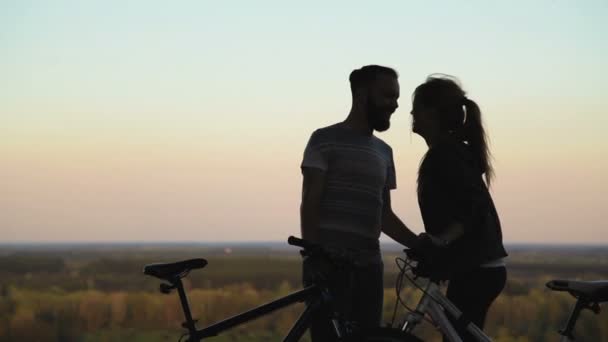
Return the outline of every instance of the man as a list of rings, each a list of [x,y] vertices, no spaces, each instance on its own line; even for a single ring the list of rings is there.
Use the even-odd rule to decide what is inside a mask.
[[[399,89],[397,72],[391,68],[375,65],[369,65],[353,71],[349,77],[352,96],[352,107],[345,121],[317,130],[313,133],[306,147],[302,164],[303,184],[301,211],[301,233],[303,238],[332,248],[348,250],[356,261],[356,266],[351,275],[339,283],[345,291],[339,291],[339,302],[348,304],[346,315],[361,327],[374,327],[380,324],[382,314],[383,292],[383,265],[379,247],[379,239],[381,231],[403,245],[414,246],[417,238],[391,210],[390,190],[396,188],[395,171],[391,147],[373,135],[374,131],[386,131],[390,126],[390,117],[398,107]],[[312,341],[329,341],[335,336],[328,316],[314,318],[311,328]],[[319,265],[305,261],[303,267],[304,283],[309,285],[311,276]]]

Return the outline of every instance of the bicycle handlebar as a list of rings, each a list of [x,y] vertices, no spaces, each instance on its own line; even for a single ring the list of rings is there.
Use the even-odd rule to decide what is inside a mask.
[[[289,245],[296,246],[304,249],[299,253],[303,256],[311,256],[315,255],[330,259],[336,259],[331,257],[332,253],[321,245],[299,238],[293,236],[289,236],[287,241]]]
[[[338,249],[331,249],[313,242],[292,236],[289,236],[287,241],[289,245],[296,246],[304,249],[300,252],[302,256],[315,257],[320,257],[329,261],[335,266],[341,267],[348,265],[353,265],[355,262],[352,255]]]

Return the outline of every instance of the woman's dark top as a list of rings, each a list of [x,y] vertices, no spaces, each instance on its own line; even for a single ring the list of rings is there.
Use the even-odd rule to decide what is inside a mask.
[[[477,267],[484,263],[507,256],[502,240],[501,224],[491,196],[483,179],[481,170],[474,158],[468,145],[455,139],[444,141],[429,149],[420,166],[418,178],[418,200],[426,232],[433,235],[442,233],[451,223],[460,222],[464,227],[465,233],[450,244],[446,251],[443,259],[454,271],[473,268]]]

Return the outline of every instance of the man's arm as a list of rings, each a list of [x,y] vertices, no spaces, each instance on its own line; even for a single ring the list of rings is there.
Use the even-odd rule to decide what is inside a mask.
[[[384,192],[384,201],[382,219],[382,231],[394,240],[403,245],[410,248],[415,248],[418,240],[417,235],[408,228],[394,213],[392,209],[390,195],[390,191],[387,187]]]
[[[308,167],[303,167],[302,170],[303,176],[302,199],[300,210],[301,234],[302,238],[314,242],[318,242],[318,233],[320,218],[320,205],[325,185],[325,172],[320,169]]]

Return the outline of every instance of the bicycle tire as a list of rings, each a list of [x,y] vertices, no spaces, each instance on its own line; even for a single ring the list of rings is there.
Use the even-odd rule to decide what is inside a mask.
[[[370,329],[360,333],[355,336],[348,337],[340,341],[347,342],[425,342],[419,338],[408,333],[402,331],[398,329],[385,327]]]

